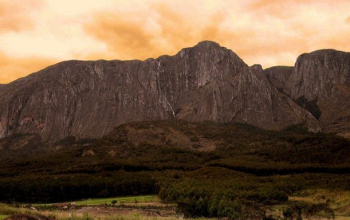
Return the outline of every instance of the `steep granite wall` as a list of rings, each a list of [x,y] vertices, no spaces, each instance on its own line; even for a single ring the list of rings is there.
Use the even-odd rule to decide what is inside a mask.
[[[232,51],[222,47],[216,43],[206,41],[200,43],[194,47],[184,49],[174,56],[162,56],[156,59],[124,61],[67,61],[49,67],[36,73],[1,87],[0,92],[0,138],[16,133],[39,133],[44,140],[54,141],[69,136],[75,136],[79,138],[89,138],[100,137],[109,133],[116,126],[125,122],[161,119],[182,119],[192,121],[199,121],[210,120],[222,122],[236,121],[248,123],[265,129],[280,129],[293,124],[305,123],[311,131],[320,131],[320,126],[316,119],[307,111],[300,107],[290,98],[284,94],[279,92],[275,86],[269,82],[260,65],[248,66]]]

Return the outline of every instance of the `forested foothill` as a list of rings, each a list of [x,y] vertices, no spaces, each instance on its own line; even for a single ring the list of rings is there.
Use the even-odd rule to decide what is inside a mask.
[[[177,204],[179,211],[190,217],[212,217],[247,218],[251,216],[265,216],[269,207],[283,206],[283,217],[307,213],[320,212],[328,216],[335,215],[327,203],[313,206],[290,200],[293,195],[310,190],[350,191],[350,141],[334,134],[314,133],[309,132],[300,125],[287,128],[281,131],[267,131],[246,124],[205,122],[197,123],[181,121],[151,121],[129,123],[116,128],[108,135],[100,139],[88,140],[76,140],[73,136],[55,143],[43,143],[38,136],[30,134],[14,135],[0,140],[0,201],[10,203],[41,203],[71,201],[89,198],[99,198],[132,195],[158,194],[163,201]]]

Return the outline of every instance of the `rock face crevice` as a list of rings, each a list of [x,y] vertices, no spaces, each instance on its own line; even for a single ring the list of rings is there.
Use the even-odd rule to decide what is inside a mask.
[[[17,133],[37,133],[46,141],[55,141],[68,136],[79,138],[96,138],[106,135],[116,126],[127,122],[163,119],[179,119],[191,121],[202,121],[209,120],[221,122],[229,122],[234,121],[247,123],[266,129],[282,129],[291,125],[304,123],[311,131],[319,131],[323,128],[333,130],[332,126],[340,121],[347,121],[350,116],[345,103],[341,108],[341,115],[337,110],[325,111],[329,103],[336,105],[350,97],[349,80],[349,54],[335,51],[322,51],[300,56],[295,67],[276,67],[265,70],[259,65],[249,66],[233,52],[213,42],[205,41],[191,48],[186,48],[173,56],[162,56],[156,59],[121,61],[116,60],[108,61],[67,61],[51,66],[29,76],[0,87],[0,137],[4,137]],[[322,114],[319,121],[306,109],[299,106],[294,100],[302,96],[309,101],[316,100]]]

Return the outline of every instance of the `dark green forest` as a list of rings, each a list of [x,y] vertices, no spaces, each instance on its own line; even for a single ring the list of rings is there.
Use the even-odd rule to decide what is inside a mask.
[[[223,124],[211,122],[193,123],[181,121],[152,121],[146,122],[131,123],[119,126],[106,137],[94,140],[76,140],[72,136],[56,143],[43,143],[38,136],[30,134],[15,135],[0,140],[0,201],[12,203],[37,203],[71,201],[79,199],[149,194],[157,194],[165,202],[178,204],[179,208],[186,216],[227,217],[233,219],[248,215],[264,215],[264,206],[276,204],[291,204],[288,197],[301,190],[312,189],[350,190],[350,141],[334,134],[314,133],[307,132],[302,125],[290,127],[280,131],[268,131],[244,124],[234,123]]]

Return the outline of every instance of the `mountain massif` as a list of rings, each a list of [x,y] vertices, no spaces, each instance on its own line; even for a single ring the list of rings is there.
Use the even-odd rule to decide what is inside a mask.
[[[292,125],[303,124],[308,130],[316,132],[321,131],[338,133],[347,136],[350,132],[350,54],[333,50],[321,50],[299,56],[294,67],[273,67],[265,70],[259,65],[249,66],[233,52],[213,42],[205,41],[191,48],[186,48],[173,56],[162,56],[156,59],[121,61],[116,60],[108,61],[68,61],[59,63],[6,85],[0,85],[0,138],[19,133],[30,133],[39,134],[44,141],[56,141],[69,136],[74,136],[78,139],[89,138],[97,138],[107,135],[118,125],[134,121],[178,119],[195,122],[206,121],[247,123],[264,129],[279,130]]]

